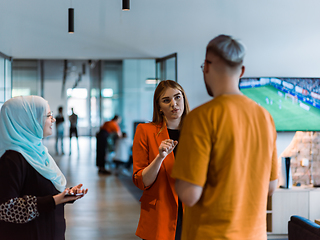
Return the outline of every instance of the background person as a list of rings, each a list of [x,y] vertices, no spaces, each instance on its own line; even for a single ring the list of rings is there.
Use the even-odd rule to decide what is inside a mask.
[[[58,109],[58,115],[55,117],[56,121],[56,142],[55,146],[56,150],[56,155],[59,155],[58,146],[58,142],[60,139],[61,150],[61,154],[64,154],[63,146],[64,128],[64,121],[63,112],[63,108],[61,105]]]
[[[78,119],[78,115],[74,113],[74,109],[72,108],[71,107],[72,114],[69,116],[70,128],[69,134],[70,138],[70,147],[69,151],[70,149],[69,155],[71,155],[71,145],[72,135],[74,134],[76,138],[77,142],[77,146],[78,150],[79,153],[79,149],[78,132],[77,127]]]
[[[106,158],[110,150],[112,151],[114,149],[114,145],[115,137],[121,137],[122,133],[119,125],[121,122],[121,117],[117,115],[115,115],[113,119],[110,121],[105,122],[101,127],[99,132],[97,133],[96,138],[97,145],[96,148],[96,165],[98,168],[98,173],[103,174],[111,174],[111,172],[105,169]],[[108,141],[112,142],[111,143],[111,148],[108,144]]]
[[[1,239],[12,240],[33,240],[37,239],[42,240],[64,240],[65,229],[64,208],[64,203],[78,199],[87,193],[87,189],[83,190],[81,184],[71,189],[66,189],[66,179],[42,142],[42,138],[46,137],[52,134],[52,126],[55,121],[47,101],[40,97],[36,96],[27,96],[25,97],[16,97],[5,102],[1,109],[0,120],[0,206],[0,231]],[[72,196],[66,197],[67,192],[82,193],[82,196]]]
[[[141,200],[141,207],[140,218],[136,234],[140,238],[150,240],[176,240],[180,239],[183,208],[174,189],[174,179],[170,177],[173,164],[175,160],[174,152],[178,143],[181,124],[184,118],[189,111],[189,105],[183,88],[177,83],[170,80],[160,82],[155,91],[153,102],[153,119],[151,123],[138,124],[136,131],[133,144],[133,181],[136,186],[144,191]]]
[[[172,173],[172,177],[176,178],[176,189],[179,196],[186,206],[183,222],[182,240],[220,239],[237,240],[247,239],[266,240],[266,216],[267,196],[272,194],[276,187],[278,174],[275,125],[271,116],[266,110],[242,94],[238,87],[239,78],[244,74],[243,60],[245,53],[243,45],[229,36],[221,35],[208,42],[205,60],[202,66],[205,84],[209,95],[215,98],[195,109],[186,117],[181,134],[177,157]]]

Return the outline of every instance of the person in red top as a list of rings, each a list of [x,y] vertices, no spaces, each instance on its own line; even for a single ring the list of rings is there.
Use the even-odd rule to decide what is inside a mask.
[[[121,136],[121,130],[119,126],[119,125],[121,122],[121,117],[120,117],[117,115],[115,115],[113,119],[110,121],[105,122],[102,126],[101,129],[105,130],[106,131],[109,133],[116,133],[120,138]]]
[[[111,174],[111,172],[105,169],[105,160],[107,152],[107,141],[111,134],[115,134],[116,137],[122,137],[121,130],[119,126],[121,122],[121,117],[117,115],[115,115],[113,119],[110,121],[105,122],[101,127],[99,132],[98,132],[96,136],[97,142],[96,166],[99,168],[98,173],[105,174]]]

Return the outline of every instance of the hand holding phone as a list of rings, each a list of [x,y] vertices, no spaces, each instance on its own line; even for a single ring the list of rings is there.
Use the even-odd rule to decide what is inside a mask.
[[[74,187],[69,188],[65,196],[66,197],[81,197],[85,195],[88,191],[88,189],[82,189],[82,184],[80,184]]]
[[[79,196],[83,196],[85,194],[82,192],[76,193],[70,192],[66,194],[65,197]]]
[[[73,202],[81,198],[87,194],[88,190],[89,189],[82,189],[82,184],[78,184],[77,186],[67,189],[66,189],[61,193],[53,196],[56,205],[63,203],[72,202]]]

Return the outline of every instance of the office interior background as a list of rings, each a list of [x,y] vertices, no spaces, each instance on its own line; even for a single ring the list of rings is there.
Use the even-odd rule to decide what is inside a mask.
[[[247,49],[244,63],[246,70],[244,77],[285,77],[320,78],[320,17],[319,13],[320,2],[316,0],[272,0],[266,1],[238,0],[160,0],[130,0],[130,11],[122,11],[122,0],[57,0],[53,1],[33,0],[14,0],[8,1],[0,0],[0,107],[10,97],[20,95],[40,95],[48,101],[55,115],[59,106],[64,106],[64,116],[70,115],[71,106],[79,116],[79,135],[84,136],[94,136],[103,122],[111,119],[116,113],[123,117],[121,127],[132,140],[135,122],[152,120],[152,110],[153,93],[158,80],[169,79],[177,81],[185,90],[192,109],[211,99],[207,94],[200,66],[204,62],[206,45],[214,37],[220,34],[231,35],[243,42]],[[278,156],[287,148],[294,136],[295,132],[278,132]],[[68,8],[74,8],[74,33],[68,33]]]
[[[319,1],[248,1],[213,1],[209,0],[191,1],[169,0],[157,1],[130,1],[130,11],[122,11],[122,0],[107,1],[97,0],[88,2],[83,0],[46,2],[37,0],[25,1],[2,1],[0,18],[3,23],[0,27],[1,76],[0,81],[0,104],[12,96],[28,94],[40,95],[47,99],[53,111],[57,111],[59,105],[65,106],[65,114],[69,114],[71,106],[79,116],[79,135],[94,135],[101,124],[116,114],[123,116],[122,129],[133,137],[133,121],[150,121],[152,117],[152,97],[156,84],[146,80],[159,79],[172,79],[178,81],[185,89],[192,109],[208,100],[200,66],[205,58],[205,47],[209,40],[220,34],[229,34],[242,41],[248,50],[245,60],[246,71],[244,77],[261,77],[266,76],[289,77],[316,77],[320,75],[319,63],[320,49],[318,45],[320,38],[319,28],[320,18],[318,11],[320,5]],[[74,34],[68,33],[68,8],[74,8]]]
[[[209,0],[191,1],[170,0],[155,1],[130,1],[130,11],[122,11],[122,0],[107,1],[97,0],[88,2],[83,0],[46,2],[38,0],[2,2],[0,13],[1,24],[0,29],[1,34],[0,43],[1,60],[0,65],[0,104],[14,95],[33,94],[40,95],[47,99],[55,112],[59,105],[66,106],[64,114],[69,113],[72,106],[79,115],[79,135],[94,135],[101,123],[116,114],[123,116],[122,128],[133,138],[133,121],[150,121],[152,117],[152,95],[156,85],[146,81],[154,79],[172,79],[178,81],[185,89],[192,109],[208,100],[200,66],[204,59],[205,47],[209,40],[220,34],[229,34],[242,41],[247,46],[247,55],[244,63],[246,67],[245,77],[275,76],[280,77],[316,77],[320,76],[319,61],[320,51],[318,44],[320,39],[318,10],[320,3],[314,0],[304,2],[287,0],[279,1],[213,1]],[[68,8],[74,8],[74,34],[68,33]]]

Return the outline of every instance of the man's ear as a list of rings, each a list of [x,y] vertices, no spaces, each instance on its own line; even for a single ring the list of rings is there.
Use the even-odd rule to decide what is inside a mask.
[[[239,78],[241,78],[244,74],[245,70],[245,66],[242,66],[241,69],[241,73]]]

